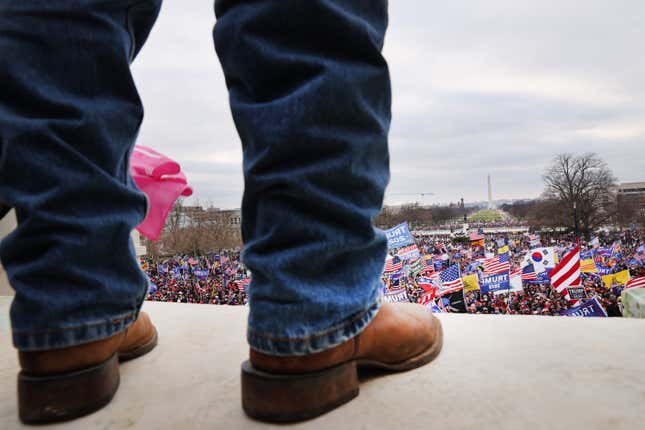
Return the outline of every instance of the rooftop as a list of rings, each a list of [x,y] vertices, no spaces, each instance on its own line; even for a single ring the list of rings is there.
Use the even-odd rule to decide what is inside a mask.
[[[645,320],[626,319],[460,315],[439,315],[445,327],[445,350],[434,363],[410,372],[370,379],[361,384],[361,396],[344,406],[317,419],[289,427],[293,429],[514,429],[642,429],[645,414]],[[154,352],[121,366],[121,386],[112,403],[99,412],[63,425],[48,426],[47,429],[254,429],[274,427],[246,419],[240,406],[239,365],[248,355],[244,335],[248,308],[242,307],[146,302],[143,308],[150,313],[160,332],[160,342]],[[0,394],[0,429],[22,428],[17,420],[15,386],[18,362],[10,341],[8,317],[9,297],[0,297]]]

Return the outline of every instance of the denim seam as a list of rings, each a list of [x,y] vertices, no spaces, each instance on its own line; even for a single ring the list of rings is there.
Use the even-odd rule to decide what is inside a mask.
[[[296,356],[305,355],[327,350],[357,337],[370,323],[377,314],[380,308],[382,301],[382,296],[378,296],[372,304],[368,306],[367,310],[360,313],[360,317],[354,316],[344,322],[343,324],[334,326],[337,330],[333,331],[325,330],[326,338],[324,334],[318,333],[306,338],[294,338],[276,341],[260,336],[253,336],[253,334],[247,331],[247,339],[251,348],[254,350],[276,356]]]
[[[256,331],[250,328],[248,330],[250,335],[278,342],[285,342],[307,340],[326,336],[334,332],[340,331],[341,329],[350,325],[361,319],[373,309],[371,308],[379,302],[377,301],[369,305],[367,309],[357,314],[353,317],[329,328],[324,331],[318,332],[309,336],[301,337],[281,337],[261,332]]]
[[[107,321],[96,322],[92,323],[88,323],[77,325],[70,327],[52,329],[32,330],[25,330],[13,329],[12,332],[21,334],[23,333],[32,334],[41,333],[62,332],[76,330],[83,328],[99,326],[108,324],[110,325],[114,325],[128,319],[137,314],[137,312],[133,311],[118,317],[119,318],[114,318]]]

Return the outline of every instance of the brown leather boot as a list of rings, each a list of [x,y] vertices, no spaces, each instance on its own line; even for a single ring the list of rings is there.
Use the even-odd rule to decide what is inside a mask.
[[[357,396],[359,391],[357,367],[381,368],[390,371],[405,371],[427,364],[440,353],[443,338],[441,324],[425,306],[409,303],[385,303],[369,325],[357,336],[331,349],[304,356],[273,356],[250,350],[250,359],[242,364],[242,401],[244,411],[252,418],[272,422],[293,422],[313,418],[335,408]]]
[[[118,362],[138,357],[152,350],[157,345],[157,331],[146,312],[140,312],[138,319],[125,330],[111,337],[97,341],[62,349],[29,352],[19,351],[19,360],[22,370],[18,375],[18,401],[19,417],[24,423],[35,424],[63,421],[86,415],[99,409],[108,403],[114,395],[119,385],[119,373]]]

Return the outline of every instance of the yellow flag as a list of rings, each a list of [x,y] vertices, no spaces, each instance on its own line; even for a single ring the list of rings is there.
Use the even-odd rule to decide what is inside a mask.
[[[598,273],[598,270],[593,259],[589,259],[581,260],[580,264],[580,268],[581,272],[586,273]]]
[[[604,285],[607,289],[611,288],[614,281],[614,274],[611,274],[602,276],[601,277],[604,283]]]
[[[507,245],[504,246],[499,248],[498,250],[498,254],[503,254],[509,252],[509,246]]]
[[[614,274],[614,283],[618,285],[625,285],[630,279],[630,275],[628,270],[624,270]]]
[[[472,291],[476,291],[480,290],[480,288],[478,280],[478,275],[476,274],[471,274],[473,275],[469,275],[462,277],[462,279],[464,286],[464,291],[467,292]]]

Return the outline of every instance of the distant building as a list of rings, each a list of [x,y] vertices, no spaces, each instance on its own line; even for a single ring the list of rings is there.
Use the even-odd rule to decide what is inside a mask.
[[[645,212],[645,182],[628,182],[619,184],[617,188],[616,193],[619,204],[632,204],[636,206],[641,213]]]
[[[645,182],[629,182],[619,184],[618,189],[618,194],[626,198],[637,201],[641,202],[641,204],[645,204]]]

